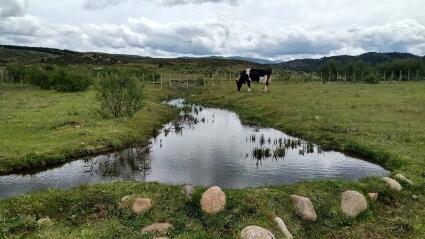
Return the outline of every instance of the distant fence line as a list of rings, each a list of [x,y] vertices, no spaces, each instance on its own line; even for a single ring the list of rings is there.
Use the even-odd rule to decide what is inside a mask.
[[[338,72],[334,73],[324,72],[314,72],[292,71],[275,70],[272,76],[272,82],[277,83],[290,84],[288,83],[320,82],[325,84],[333,82],[354,83],[362,83],[368,81],[367,77],[376,82],[413,81],[425,80],[425,76],[418,70],[414,72],[409,70],[395,72],[395,71],[379,73],[375,71],[372,75],[368,75],[368,77],[365,72],[354,72],[351,74],[347,74],[347,72]],[[239,78],[239,72],[227,72],[223,72],[207,74],[174,73],[144,74],[137,76],[134,74],[132,76],[145,84],[160,85],[161,88],[166,87],[188,87],[192,85],[205,85],[203,86],[213,85],[230,84]],[[0,68],[0,82],[8,82],[23,83],[23,76],[16,77],[14,78],[6,72],[7,70]],[[97,72],[97,79],[104,77],[119,77],[118,73],[111,75],[104,75]]]

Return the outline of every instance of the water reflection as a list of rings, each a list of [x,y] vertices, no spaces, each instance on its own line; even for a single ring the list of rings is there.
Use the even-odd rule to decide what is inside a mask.
[[[333,151],[324,151],[318,146],[304,140],[289,136],[282,132],[274,129],[244,126],[235,113],[225,110],[210,108],[205,108],[194,105],[185,105],[183,100],[176,100],[169,103],[181,110],[179,120],[175,120],[165,125],[157,137],[151,139],[151,144],[149,148],[131,148],[118,152],[99,156],[89,159],[82,159],[54,168],[28,174],[17,174],[0,177],[0,197],[6,197],[33,191],[50,188],[58,188],[65,189],[88,183],[101,183],[119,180],[146,181],[155,181],[172,184],[217,185],[227,188],[239,188],[281,184],[289,184],[307,180],[336,178],[350,180],[362,178],[368,176],[379,176],[388,175],[387,171],[380,166]]]

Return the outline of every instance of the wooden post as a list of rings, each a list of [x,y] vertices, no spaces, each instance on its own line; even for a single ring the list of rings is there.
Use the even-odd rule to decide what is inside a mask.
[[[160,79],[161,89],[163,88],[163,82],[162,75],[160,75]]]
[[[416,79],[418,82],[419,78],[419,70],[417,70]]]
[[[152,84],[154,85],[155,84],[154,79],[155,81],[154,76],[155,75],[152,75]]]
[[[362,70],[361,79],[363,82],[364,80],[364,72]]]
[[[402,79],[402,71],[400,69],[399,77],[399,81],[403,80]]]
[[[188,89],[189,86],[189,75],[186,80],[186,85]]]
[[[320,80],[322,84],[323,82],[323,72],[320,72]]]
[[[142,78],[144,84],[145,82],[145,74],[143,72]]]
[[[408,69],[408,74],[407,81],[410,81],[410,69]]]
[[[386,81],[386,71],[384,71],[384,81]]]
[[[1,74],[1,79],[3,83],[4,81],[4,71],[2,69]]]
[[[353,83],[355,83],[356,79],[356,71],[354,71]]]

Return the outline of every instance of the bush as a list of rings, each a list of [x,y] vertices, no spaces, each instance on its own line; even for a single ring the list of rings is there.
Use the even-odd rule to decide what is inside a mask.
[[[133,78],[119,78],[107,77],[100,80],[96,88],[97,92],[97,98],[100,104],[100,112],[103,116],[107,116],[111,115],[114,117],[131,116],[135,114],[136,112],[142,108],[144,96],[143,95],[143,85]]]
[[[92,84],[88,76],[84,74],[71,71],[70,70],[66,71],[62,69],[60,70],[54,70],[54,67],[49,66],[44,69],[38,66],[27,66],[16,64],[18,65],[12,65],[7,68],[8,72],[11,78],[12,82],[17,83],[27,83],[38,86],[43,89],[55,89],[59,91],[74,92],[78,91],[82,91],[88,88]]]
[[[54,88],[59,91],[71,92],[82,91],[86,89],[90,86],[91,83],[89,79],[86,75],[76,73],[66,72],[62,70],[61,70],[54,73],[50,82],[52,84],[54,84]]]

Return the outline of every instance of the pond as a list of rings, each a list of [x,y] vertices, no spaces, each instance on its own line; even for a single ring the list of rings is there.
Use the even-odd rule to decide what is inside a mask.
[[[151,146],[144,148],[130,148],[122,151],[74,161],[55,168],[47,169],[37,172],[0,176],[0,197],[9,197],[29,192],[51,188],[68,189],[82,184],[103,183],[122,180],[141,181],[154,181],[171,184],[216,185],[226,188],[238,188],[255,187],[268,185],[291,184],[304,181],[322,179],[332,179],[355,180],[369,176],[384,176],[390,173],[378,165],[334,151],[324,151],[319,146],[288,135],[278,130],[243,125],[237,114],[226,110],[184,104],[184,100],[178,99],[167,103],[180,109],[180,119],[166,124],[157,136],[151,139]]]

